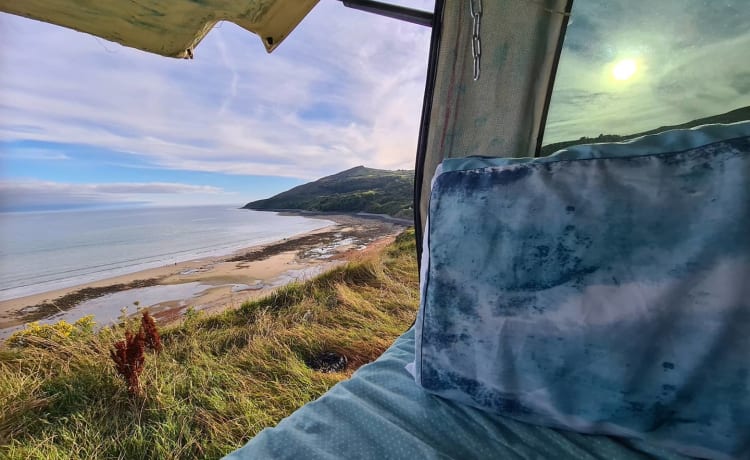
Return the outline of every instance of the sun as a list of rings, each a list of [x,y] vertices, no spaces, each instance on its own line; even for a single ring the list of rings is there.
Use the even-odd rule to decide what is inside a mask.
[[[612,70],[613,77],[617,80],[624,81],[630,79],[636,72],[638,67],[636,61],[632,59],[624,59],[617,62],[614,66]]]

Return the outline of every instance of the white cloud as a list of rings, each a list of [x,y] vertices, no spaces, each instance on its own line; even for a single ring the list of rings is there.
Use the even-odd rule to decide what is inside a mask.
[[[164,195],[187,195],[196,202],[208,197],[208,202],[215,201],[217,196],[228,195],[221,189],[213,186],[158,182],[142,183],[124,183],[80,184],[33,180],[1,180],[0,185],[0,210],[68,207],[125,203],[149,203],[170,204],[169,196],[165,199]]]
[[[0,125],[1,140],[31,140],[85,145],[127,153],[160,167],[213,172],[315,178],[359,164],[391,168],[413,166],[427,62],[429,29],[344,8],[339,2],[321,2],[276,52],[268,56],[255,36],[227,22],[214,29],[198,48],[193,62],[153,56],[68,30],[0,14],[5,43],[0,51],[0,118],[11,121]],[[409,6],[432,10],[432,2],[418,1]]]

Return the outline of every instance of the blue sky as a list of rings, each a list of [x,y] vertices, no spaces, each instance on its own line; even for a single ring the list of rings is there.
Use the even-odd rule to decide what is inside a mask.
[[[171,205],[226,203],[239,205],[357,165],[386,169],[413,168],[424,88],[430,29],[345,8],[336,0],[322,0],[273,54],[267,55],[258,37],[230,23],[219,23],[197,47],[194,60],[170,59],[127,48],[79,32],[0,13],[0,209],[130,204]],[[750,105],[750,70],[747,52],[750,47],[750,13],[745,0],[632,2],[604,0],[576,0],[566,37],[545,132],[545,143],[609,134],[632,134],[665,125],[677,124]],[[627,61],[636,69],[627,79],[613,78],[613,70]],[[395,3],[432,11],[433,0],[414,0]]]
[[[74,31],[0,13],[0,151],[0,210],[11,210],[121,204],[175,205],[220,203],[241,204],[278,193],[293,186],[361,164],[384,169],[413,168],[429,46],[430,29],[345,8],[340,2],[322,1],[273,54],[268,55],[257,37],[230,23],[219,23],[198,46],[194,60],[178,60],[152,55]],[[419,0],[398,3],[423,10],[433,10],[433,1]]]

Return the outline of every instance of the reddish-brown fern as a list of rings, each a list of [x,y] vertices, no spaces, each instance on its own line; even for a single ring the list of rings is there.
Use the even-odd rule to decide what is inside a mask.
[[[158,353],[162,351],[162,345],[157,327],[154,318],[146,311],[142,311],[141,328],[145,336],[145,346]]]
[[[125,331],[125,340],[119,341],[114,344],[114,349],[110,350],[110,355],[115,364],[116,369],[128,385],[128,389],[131,394],[136,394],[140,393],[140,386],[139,377],[143,370],[145,358],[144,353],[144,332],[141,329],[136,335],[130,331]]]

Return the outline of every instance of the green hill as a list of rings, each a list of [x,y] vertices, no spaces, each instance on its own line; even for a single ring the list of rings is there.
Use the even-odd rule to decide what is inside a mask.
[[[386,214],[393,217],[411,219],[413,211],[413,187],[414,175],[413,171],[403,170],[392,171],[375,169],[358,166],[357,167],[298,186],[270,198],[251,202],[245,205],[244,209],[263,210],[301,210],[321,212],[362,212],[378,214]]]
[[[717,123],[726,124],[742,121],[750,119],[750,106],[747,106],[721,114],[694,120],[684,123],[676,125],[664,126],[647,131],[628,135],[602,134],[597,137],[582,137],[577,140],[565,141],[546,145],[541,148],[540,156],[547,156],[559,150],[576,145],[611,142],[621,142],[647,135],[675,129],[687,129],[707,124],[713,124]]]

